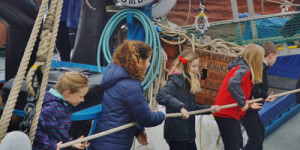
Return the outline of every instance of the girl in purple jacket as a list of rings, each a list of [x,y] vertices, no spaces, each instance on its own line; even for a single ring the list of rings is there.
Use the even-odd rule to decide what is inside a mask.
[[[67,72],[61,76],[54,89],[50,89],[45,95],[44,100],[43,107],[40,115],[39,122],[33,146],[33,150],[39,149],[48,150],[57,150],[57,143],[64,142],[62,143],[68,142],[73,140],[68,133],[71,125],[71,106],[76,106],[84,101],[84,97],[88,91],[88,78],[84,75],[77,72]],[[82,149],[86,148],[88,146],[87,142],[72,145],[73,148]]]

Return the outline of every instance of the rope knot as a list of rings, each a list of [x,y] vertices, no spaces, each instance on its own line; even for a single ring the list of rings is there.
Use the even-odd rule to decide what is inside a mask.
[[[36,62],[46,62],[47,58],[45,55],[42,55],[36,58]]]
[[[52,13],[48,14],[46,19],[44,25],[43,29],[46,30],[50,30],[51,33],[53,29],[54,21],[55,17],[54,14],[50,14]]]

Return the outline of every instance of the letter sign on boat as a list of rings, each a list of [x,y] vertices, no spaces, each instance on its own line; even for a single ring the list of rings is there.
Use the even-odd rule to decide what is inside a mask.
[[[158,2],[153,4],[152,9],[152,18],[158,18],[163,16],[167,13],[173,8],[177,1],[178,0],[159,0]],[[130,7],[142,7],[154,1],[155,0],[116,0],[125,6]]]
[[[155,0],[119,0],[117,1],[124,5],[128,7],[141,7],[145,6],[150,3],[154,1]]]

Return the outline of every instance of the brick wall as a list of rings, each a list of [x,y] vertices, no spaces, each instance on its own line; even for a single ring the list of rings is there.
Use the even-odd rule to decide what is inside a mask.
[[[207,78],[204,80],[200,80],[201,88],[202,86],[202,90],[201,92],[196,94],[196,101],[197,103],[210,105],[214,104],[215,98],[217,96],[218,92],[219,89],[227,72],[228,63],[229,64],[236,57],[228,55],[214,52],[202,49],[196,49],[195,52],[199,54],[199,71],[201,74],[202,70],[206,70],[207,74]],[[168,56],[167,64],[167,68],[170,69],[172,63],[179,53],[179,47],[175,45],[170,45],[162,42],[162,46],[167,54]],[[182,48],[186,50],[191,50],[191,47],[185,46]]]

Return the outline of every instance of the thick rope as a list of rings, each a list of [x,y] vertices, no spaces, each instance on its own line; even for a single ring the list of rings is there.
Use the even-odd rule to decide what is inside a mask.
[[[195,47],[204,49],[212,51],[226,54],[235,56],[239,56],[242,54],[243,50],[243,48],[235,43],[227,42],[221,39],[217,39],[206,41],[205,42],[209,42],[205,44],[201,44],[204,42],[198,39],[195,38],[194,34],[191,33],[189,34],[191,37],[188,36],[188,31],[181,29],[176,29],[168,27],[159,23],[157,23],[162,29],[162,34],[167,36],[170,37],[176,37],[182,39],[182,40],[174,42],[174,41],[167,40],[167,39],[161,36],[160,39],[166,43],[173,45],[177,45],[182,44],[187,41],[187,44],[189,44],[192,46],[192,50],[195,51]]]
[[[131,122],[133,123],[126,124],[122,126],[120,126],[116,128],[111,129],[100,133],[96,134],[80,139],[75,140],[70,142],[65,143],[59,146],[60,149],[63,148],[71,146],[75,144],[80,143],[82,142],[91,140],[97,138],[110,134],[116,132],[132,127],[138,124],[136,123],[138,122]]]
[[[55,16],[55,18],[53,30],[49,46],[49,49],[47,53],[46,65],[45,66],[42,80],[41,85],[40,93],[39,98],[36,105],[36,113],[33,119],[33,120],[30,131],[29,137],[32,143],[33,143],[34,140],[40,114],[43,102],[43,99],[45,94],[46,88],[48,81],[52,58],[55,45],[56,38],[59,25],[62,8],[63,4],[63,0],[53,0],[50,2],[53,2],[55,7],[55,12],[53,13]]]
[[[167,55],[164,50],[163,52],[162,50],[162,63],[160,64],[160,68],[159,73],[156,80],[155,79],[154,87],[152,95],[153,95],[151,109],[153,112],[154,108],[157,108],[158,104],[156,100],[156,96],[160,90],[164,87],[167,81],[166,80],[165,76],[167,72],[166,65],[167,59]]]
[[[86,137],[85,138],[79,139],[72,141],[59,145],[59,149],[64,148],[72,145],[75,144],[101,137],[112,133],[117,132],[121,130],[129,128],[136,125],[138,123],[136,122],[131,122],[133,123],[126,124],[122,126],[115,128],[102,132]],[[206,113],[210,112],[214,110],[213,108],[208,108],[210,109],[204,109],[196,111],[193,111],[189,112],[189,115],[194,115],[199,114]],[[290,94],[298,92],[300,92],[300,89],[296,89],[294,90],[285,92],[273,95],[272,97],[281,97]],[[166,118],[173,117],[181,117],[182,115],[182,113],[172,113],[164,115]],[[239,106],[238,103],[233,103],[235,104],[223,105],[225,106],[220,106],[220,109],[224,109],[234,107]],[[257,99],[255,99],[247,101],[247,104],[263,101],[265,99],[259,98]]]
[[[55,17],[54,15],[56,7],[56,4],[54,4],[58,1],[52,1],[50,7],[47,17],[45,21],[41,35],[41,39],[36,56],[36,60],[32,67],[29,70],[27,74],[26,80],[26,84],[27,90],[30,95],[35,96],[36,94],[33,89],[32,84],[32,80],[38,68],[43,68],[47,58],[47,53],[49,49],[50,38],[51,38],[54,22]]]
[[[45,12],[48,5],[49,0],[43,0],[41,5],[35,22],[29,40],[25,49],[24,54],[23,56],[15,79],[9,96],[4,110],[0,121],[0,140],[1,142],[6,133],[16,102],[19,95],[20,89],[22,85],[23,80],[33,49],[34,46],[36,41],[43,18],[43,16]]]
[[[150,99],[150,107],[153,112],[157,107],[157,103],[155,97],[158,93],[161,88],[165,85],[166,81],[164,77],[164,76],[166,73],[166,66],[167,54],[163,51],[161,51],[161,63],[155,65],[160,65],[160,68],[155,80],[150,88],[145,92],[145,96],[146,96],[149,101]],[[156,60],[155,62],[157,62]]]
[[[288,5],[296,7],[300,6],[300,4],[293,4],[293,3],[286,0],[286,1],[279,2],[277,1],[272,0],[268,0],[266,1],[270,2],[282,5]]]
[[[29,94],[29,95],[33,96],[37,95],[36,94],[34,90],[34,88],[32,84],[32,80],[34,79],[37,79],[33,77],[37,75],[35,74],[38,69],[38,68],[42,68],[44,64],[44,62],[35,62],[34,64],[29,70],[26,77],[26,84],[27,90]],[[36,83],[37,85],[36,80],[34,81],[35,85]]]
[[[193,37],[194,39],[194,35],[192,33],[192,38],[191,38],[187,35],[187,31],[183,30],[175,29],[165,26],[159,23],[157,24],[162,28],[162,32],[160,33],[164,33],[162,34],[172,37],[179,36],[177,37],[183,38],[183,40],[178,42],[175,42],[169,41],[166,39],[162,37],[160,37],[161,40],[169,44],[176,45],[181,44],[187,40],[188,40],[192,47],[192,50],[195,51],[195,43]]]
[[[185,38],[181,40],[180,41],[180,38],[178,42],[172,42],[163,38],[164,37],[160,37],[160,39],[166,43],[174,45],[184,44],[182,43],[186,42],[187,38]]]
[[[189,0],[189,8],[187,18],[185,22],[182,26],[185,26],[188,22],[190,17],[191,11],[191,1],[193,0]]]

